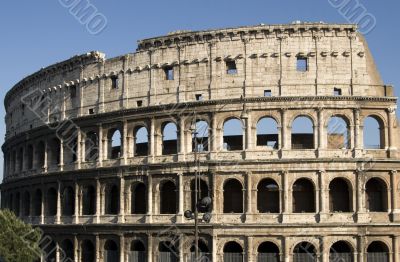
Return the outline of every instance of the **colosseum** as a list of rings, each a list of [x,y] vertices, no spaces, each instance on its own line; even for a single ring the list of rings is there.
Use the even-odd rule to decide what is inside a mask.
[[[5,157],[4,178],[1,187],[1,207],[10,209],[23,220],[42,229],[50,240],[43,247],[41,261],[126,262],[275,262],[344,261],[399,262],[400,246],[400,157],[397,151],[400,141],[396,115],[397,101],[392,86],[383,83],[365,39],[353,24],[294,23],[282,25],[263,25],[200,31],[177,31],[164,36],[140,40],[135,52],[109,59],[101,52],[90,52],[47,67],[21,80],[5,96],[7,138],[2,148]]]

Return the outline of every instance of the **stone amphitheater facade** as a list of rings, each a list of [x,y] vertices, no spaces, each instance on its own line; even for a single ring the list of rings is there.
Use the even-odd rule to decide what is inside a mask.
[[[2,207],[11,209],[25,221],[41,228],[52,240],[43,248],[47,251],[42,261],[129,261],[191,261],[194,241],[194,221],[185,218],[184,211],[193,209],[193,184],[195,171],[200,175],[201,196],[209,195],[213,199],[212,219],[208,224],[199,220],[200,248],[204,261],[224,262],[237,261],[400,261],[399,157],[397,151],[400,142],[396,116],[397,99],[393,94],[393,86],[383,84],[366,42],[354,24],[297,23],[284,25],[264,25],[192,32],[180,31],[163,36],[139,41],[136,52],[109,59],[99,52],[84,54],[47,67],[23,79],[5,95],[7,137],[2,148],[4,153],[4,179],[1,185]],[[377,123],[378,142],[371,146],[363,124],[368,118]],[[295,132],[294,123],[300,118],[311,125],[311,131]],[[330,123],[333,118],[342,124],[332,132]]]

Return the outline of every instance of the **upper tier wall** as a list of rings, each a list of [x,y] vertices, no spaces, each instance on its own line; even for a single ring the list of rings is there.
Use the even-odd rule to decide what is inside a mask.
[[[334,88],[341,89],[341,95],[350,96],[392,96],[392,87],[384,86],[363,36],[357,33],[354,25],[298,24],[294,25],[261,26],[194,32],[185,32],[139,41],[137,52],[106,60],[103,54],[96,52],[88,53],[48,67],[24,79],[8,92],[5,98],[7,137],[23,132],[50,122],[91,114],[114,111],[126,108],[191,101],[196,100],[196,95],[201,95],[203,100],[264,96],[264,90],[270,90],[272,96],[332,96]],[[307,59],[307,70],[303,72],[297,70],[296,66],[298,57]],[[234,74],[227,74],[227,65],[229,61],[235,64],[238,71]],[[173,69],[173,80],[167,80],[166,69]],[[118,77],[117,88],[113,88],[113,80]],[[40,111],[41,107],[46,108],[46,112]],[[50,107],[42,105],[49,102]]]

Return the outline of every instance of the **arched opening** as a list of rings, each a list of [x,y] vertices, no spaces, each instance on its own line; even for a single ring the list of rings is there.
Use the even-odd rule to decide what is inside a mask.
[[[122,139],[121,132],[117,129],[111,129],[108,134],[108,159],[117,159],[121,157],[122,155],[122,150],[121,152],[122,144]]]
[[[33,147],[32,145],[28,145],[27,152],[27,167],[30,171],[33,167]]]
[[[332,245],[330,249],[329,260],[331,262],[336,262],[340,261],[347,262],[353,262],[353,252],[351,247],[347,242],[343,241],[338,241]]]
[[[24,153],[23,148],[20,148],[18,154],[18,160],[17,158],[18,165],[17,163],[18,167],[18,171],[20,171],[24,170]]]
[[[45,159],[45,145],[43,141],[42,141],[38,143],[36,151],[37,167],[38,168],[42,168],[44,167]]]
[[[44,257],[44,261],[47,262],[54,262],[56,261],[56,257],[57,249],[56,244],[52,239],[51,242],[48,243],[47,240],[45,243],[40,243],[40,245],[42,244],[42,250],[43,250],[45,255]]]
[[[243,128],[242,121],[238,119],[234,118],[235,119],[230,119],[224,122],[223,129],[223,148],[228,151],[243,150]]]
[[[72,187],[69,186],[65,188],[61,197],[62,201],[62,215],[65,216],[70,216],[74,215],[75,211],[75,196],[74,191]]]
[[[59,139],[58,138],[54,138],[49,141],[49,166],[57,166],[59,163],[60,165],[60,152],[61,144]]]
[[[50,188],[47,192],[47,196],[46,203],[47,203],[46,208],[46,215],[49,216],[55,216],[57,213],[57,192],[54,188]]]
[[[86,134],[85,145],[85,161],[87,162],[96,161],[98,158],[99,154],[98,150],[99,146],[99,141],[97,133],[91,131]]]
[[[168,122],[163,124],[162,135],[162,154],[165,155],[173,154],[177,154],[178,150],[178,145],[177,140],[178,132],[176,124],[172,122]]]
[[[135,133],[135,145],[134,147],[135,151],[134,155],[137,156],[147,156],[149,153],[148,133],[148,131],[146,127],[141,127],[137,129]]]
[[[68,239],[66,239],[61,243],[60,247],[62,251],[61,253],[60,251],[60,261],[74,261],[74,246],[72,241]]]
[[[352,191],[347,181],[341,178],[335,178],[330,182],[329,187],[329,200],[330,212],[351,212],[352,210]]]
[[[275,244],[271,242],[267,241],[260,244],[257,250],[258,254],[258,262],[278,262],[280,261],[279,252],[279,247]]]
[[[197,121],[195,125],[196,140],[195,138],[195,134],[192,134],[192,151],[203,152],[208,151],[208,131],[209,127],[207,122],[205,121]],[[197,145],[197,150],[196,148]]]
[[[17,192],[15,196],[15,199],[14,212],[16,215],[17,216],[21,215],[20,214],[20,209],[21,197],[19,192]]]
[[[177,190],[175,184],[171,181],[167,181],[163,183],[162,182],[160,189],[160,213],[163,214],[175,214],[177,210]]]
[[[190,258],[188,262],[195,262],[202,261],[206,262],[207,261],[211,261],[211,258],[208,246],[207,245],[204,241],[200,239],[197,243],[197,247],[199,252],[199,257],[196,261],[195,252],[196,252],[195,248],[196,243],[194,240],[190,248]]]
[[[387,188],[385,182],[378,178],[371,178],[366,184],[366,205],[367,209],[371,212],[387,212],[388,208],[387,203]]]
[[[84,186],[82,189],[82,214],[85,215],[94,215],[96,211],[96,199],[95,190],[93,186]]]
[[[279,197],[279,187],[277,183],[272,179],[264,179],[259,182],[259,183],[257,187],[257,207],[259,212],[262,213],[279,213],[279,208],[280,204]]]
[[[370,262],[388,262],[389,260],[389,250],[386,244],[380,241],[374,241],[368,246],[367,251],[367,261]]]
[[[95,260],[95,249],[93,244],[92,241],[88,240],[84,240],[81,245],[81,248],[82,262],[94,262]]]
[[[131,243],[130,247],[130,251],[128,255],[129,257],[129,261],[135,262],[139,262],[143,261],[144,262],[147,260],[146,255],[146,250],[144,245],[142,241],[138,240],[133,240]]]
[[[11,173],[15,173],[17,171],[16,166],[17,161],[16,160],[16,152],[14,151],[12,151],[11,158]]]
[[[179,254],[177,246],[175,246],[179,243],[175,243],[175,244],[168,241],[161,241],[159,244],[158,250],[159,252],[159,262],[167,261],[168,262],[178,262],[179,260]]]
[[[328,123],[327,130],[327,140],[328,148],[333,149],[346,149],[350,148],[350,132],[349,127],[347,121],[342,117],[338,116],[335,116],[331,117]]]
[[[30,216],[31,212],[30,208],[31,200],[30,194],[27,190],[24,194],[23,201],[23,216],[27,217]]]
[[[238,180],[234,179],[230,179],[224,184],[223,193],[224,197],[223,206],[223,212],[226,213],[243,213],[243,190],[242,185]]]
[[[384,125],[381,119],[378,118],[374,116],[369,116],[364,119],[363,131],[363,135],[364,149],[383,149],[385,145],[384,142]]]
[[[316,254],[316,250],[314,246],[311,243],[307,242],[302,242],[298,244],[297,244],[294,249],[293,252],[293,261],[296,262],[316,262],[317,260]]]
[[[42,200],[43,202],[42,195],[42,191],[39,189],[37,189],[34,196],[34,202],[33,209],[34,207],[33,214],[35,216],[41,216],[42,214]]]
[[[147,210],[146,209],[147,198],[146,195],[146,186],[142,183],[138,183],[133,185],[132,184],[131,191],[132,195],[131,196],[131,214],[145,214]]]
[[[241,245],[236,242],[232,241],[225,243],[223,250],[224,262],[233,262],[231,261],[238,262],[242,262],[243,260],[243,249]]]
[[[293,212],[296,213],[311,213],[315,212],[315,203],[314,186],[310,180],[303,178],[302,179],[298,179],[293,185]]]
[[[274,149],[278,149],[279,145],[278,130],[276,121],[273,118],[269,117],[264,117],[259,120],[257,124],[257,146],[261,146],[270,148]]]
[[[104,262],[119,262],[119,254],[118,245],[112,240],[107,240],[104,245]]]
[[[119,212],[119,190],[117,186],[115,185],[111,185],[106,187],[105,202],[105,214],[113,215],[117,215]]]
[[[311,119],[305,116],[299,116],[293,121],[292,128],[292,133],[291,137],[292,149],[313,149],[314,147],[314,134],[313,123]]]
[[[209,191],[207,183],[204,180],[198,179],[198,201],[199,201],[205,197],[209,196]],[[194,178],[191,182],[190,186],[191,192],[191,210],[194,211],[195,209],[195,180]]]

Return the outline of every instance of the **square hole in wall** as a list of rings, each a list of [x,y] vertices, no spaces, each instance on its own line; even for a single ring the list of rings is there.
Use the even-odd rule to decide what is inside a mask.
[[[168,80],[174,80],[174,68],[171,66],[166,66],[168,67],[164,67],[165,79]]]
[[[197,94],[195,95],[196,101],[203,101],[203,95],[201,94]]]
[[[339,88],[334,88],[334,96],[341,96],[342,94],[342,90]]]
[[[238,71],[237,70],[236,61],[232,60],[228,60],[230,61],[226,61],[227,74],[232,75],[237,74]]]
[[[74,85],[70,87],[70,98],[72,99],[76,97],[76,86]]]
[[[308,71],[308,59],[305,57],[300,57],[302,56],[298,57],[297,58],[297,71],[301,72],[305,72]]]
[[[271,97],[272,95],[272,94],[271,90],[264,90],[264,97]]]
[[[142,100],[138,100],[137,103],[137,107],[142,107],[143,103]]]
[[[112,85],[112,89],[118,89],[119,87],[119,81],[118,76],[113,76],[111,77]]]
[[[94,114],[94,108],[90,108],[89,111],[90,116],[91,115]]]

